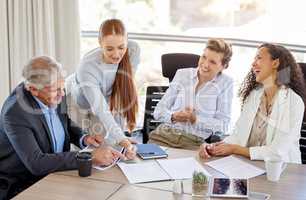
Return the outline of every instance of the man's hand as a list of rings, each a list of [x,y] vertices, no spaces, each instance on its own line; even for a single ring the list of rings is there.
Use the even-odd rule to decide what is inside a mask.
[[[93,164],[98,166],[102,165],[106,166],[110,165],[114,162],[119,158],[120,158],[124,160],[127,158],[124,155],[119,152],[115,150],[110,147],[102,147],[95,149],[92,153]]]
[[[123,140],[118,144],[121,146],[125,148],[126,148],[125,157],[126,155],[127,159],[131,160],[136,158],[136,151],[137,149],[135,145],[132,145],[137,143],[137,142],[133,140],[129,139],[125,139]]]
[[[93,145],[95,147],[99,147],[103,142],[103,138],[101,134],[97,134],[95,135],[87,135],[84,137],[84,141],[85,145]]]

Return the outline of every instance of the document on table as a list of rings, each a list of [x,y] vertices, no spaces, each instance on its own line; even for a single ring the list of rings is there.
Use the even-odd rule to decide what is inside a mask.
[[[155,160],[149,160],[151,161],[147,161],[139,163],[135,163],[127,164],[129,163],[120,162],[117,164],[125,175],[130,183],[138,183],[151,182],[165,180],[172,180],[169,176],[160,166]]]
[[[265,173],[265,170],[264,170],[246,162],[240,159],[233,156],[228,156],[226,157],[205,163],[209,166],[215,169],[230,178],[250,178],[255,177],[261,175]]]
[[[174,159],[153,160],[140,162],[141,163],[129,163],[131,164],[120,162],[117,164],[128,179],[130,183],[139,183],[159,181],[178,179],[183,179],[192,178],[192,174],[194,170],[201,171],[209,176],[211,175],[193,158],[191,156],[190,158]]]
[[[192,175],[194,171],[198,171],[202,172],[206,175],[208,176],[212,176],[192,157],[187,157],[189,158],[170,159],[164,160],[157,160],[157,161],[160,165],[169,175],[172,179],[188,179],[192,178]]]

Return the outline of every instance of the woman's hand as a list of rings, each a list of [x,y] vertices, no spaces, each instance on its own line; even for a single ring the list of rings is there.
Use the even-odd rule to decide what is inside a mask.
[[[136,151],[137,149],[135,145],[132,144],[137,144],[137,142],[133,140],[127,138],[127,139],[122,140],[119,144],[121,146],[125,148],[126,148],[126,150],[125,154],[126,158],[132,160],[130,159],[135,159],[136,157]]]
[[[227,156],[233,154],[244,156],[248,158],[250,158],[249,148],[245,147],[235,144],[229,144],[222,141],[220,142],[219,142],[212,144],[213,146],[208,149],[209,155],[220,156]],[[202,152],[202,154],[203,156],[205,152]]]
[[[212,148],[212,153],[217,156],[225,156],[229,155],[234,154],[235,148],[236,150],[236,145],[232,144],[230,144],[222,142],[218,142],[216,143],[215,144],[213,150]]]
[[[199,153],[200,158],[204,159],[208,159],[212,157],[213,156],[213,152],[212,151],[214,147],[214,144],[210,144],[204,143],[200,146]]]
[[[126,152],[125,155],[128,160],[132,160],[136,158],[136,154],[137,148],[136,146],[131,144],[130,146],[126,148]]]
[[[175,112],[172,114],[172,118],[173,122],[189,122],[193,124],[196,122],[196,117],[195,113],[193,109],[189,107],[188,106],[185,110],[181,111]]]

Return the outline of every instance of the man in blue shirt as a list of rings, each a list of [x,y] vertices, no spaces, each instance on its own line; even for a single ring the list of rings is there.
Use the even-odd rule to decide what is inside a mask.
[[[99,146],[103,141],[102,136],[94,135],[95,136],[84,135],[81,129],[73,125],[67,114],[64,87],[64,79],[62,75],[61,65],[52,58],[47,56],[39,56],[31,59],[29,63],[23,68],[23,76],[26,80],[18,85],[6,100],[2,108],[0,122],[0,199],[10,198],[47,174],[57,171],[75,169],[77,169],[76,152],[70,152],[70,142],[78,146],[90,145]],[[98,165],[108,165],[120,157],[125,158],[122,154],[109,147],[101,147],[96,149],[92,152],[93,164]]]

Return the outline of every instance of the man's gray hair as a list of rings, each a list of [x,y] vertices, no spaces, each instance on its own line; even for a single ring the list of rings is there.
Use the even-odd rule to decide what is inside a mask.
[[[41,90],[44,86],[49,85],[56,81],[57,79],[62,78],[63,78],[62,72],[62,68],[61,64],[57,62],[54,58],[47,56],[38,56],[30,59],[30,61],[24,66],[22,74],[25,79],[25,84],[28,85],[32,85]]]

